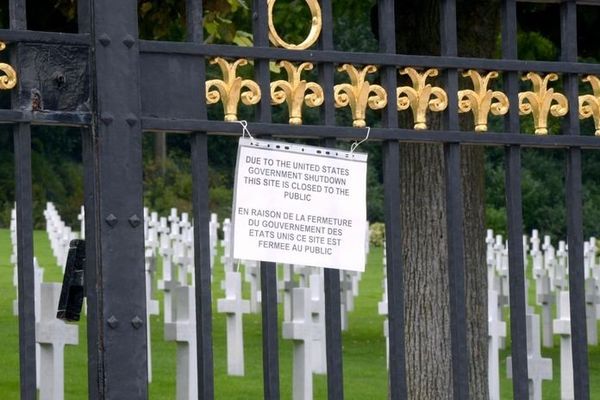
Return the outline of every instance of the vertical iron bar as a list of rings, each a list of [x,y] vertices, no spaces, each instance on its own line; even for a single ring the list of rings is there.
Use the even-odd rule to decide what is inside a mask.
[[[323,27],[318,47],[322,50],[334,50],[333,33],[332,0],[321,0],[322,20]],[[322,123],[327,126],[335,126],[335,108],[332,90],[324,90],[324,102],[321,108],[321,115]],[[319,65],[319,80],[323,88],[334,88],[334,65],[330,63],[323,63]]]
[[[590,398],[588,355],[586,320],[585,287],[583,245],[582,202],[582,149],[577,147],[572,147],[567,150],[566,188],[567,226],[569,273],[569,289],[571,324],[573,376],[575,398],[579,400],[585,400]],[[575,0],[566,0],[561,5],[561,60],[569,62],[577,62],[577,5]],[[579,78],[577,74],[565,74],[564,79],[565,92],[571,107],[563,126],[564,134],[571,135],[580,135],[578,112],[578,82]]]
[[[25,400],[33,400],[37,398],[36,379],[36,358],[34,276],[33,255],[33,217],[32,213],[33,205],[31,159],[31,129],[29,124],[21,123],[13,127],[15,169],[15,189],[17,240],[18,301],[19,325],[19,356],[20,378],[20,399]],[[22,0],[9,0],[9,24],[11,30],[26,30],[26,2]],[[15,51],[18,52],[18,46],[11,54],[11,62],[18,70],[19,64]],[[18,92],[16,88],[12,93],[12,102],[13,106],[18,103]]]
[[[341,400],[344,398],[343,377],[343,363],[342,346],[341,323],[341,304],[340,281],[340,270],[328,268],[324,272],[325,317],[326,333],[327,382],[327,391],[329,400]],[[327,138],[324,143],[328,147],[334,148],[336,143],[335,138]]]
[[[451,338],[453,387],[454,399],[469,399],[468,351],[466,327],[466,304],[465,281],[464,250],[464,223],[462,189],[460,162],[460,145],[456,143],[444,145],[445,173],[446,201],[448,244],[448,254]]]
[[[404,322],[404,288],[401,241],[400,167],[399,142],[395,140],[390,140],[383,143],[384,210],[385,216],[386,248],[386,259],[388,294],[389,383],[389,400],[398,400],[407,398],[405,355]],[[381,53],[396,54],[395,25],[395,2],[391,0],[380,0],[378,4],[379,36],[379,49]],[[387,128],[398,128],[398,117],[395,96],[388,98],[388,104],[382,114],[383,126]],[[395,66],[382,69],[382,85],[388,94],[395,94],[397,83],[397,70]]]
[[[209,209],[208,146],[208,138],[206,132],[191,132],[191,145],[193,192],[194,247],[196,317],[197,357],[198,372],[197,370],[198,392],[199,398],[209,400],[214,399],[214,371],[212,342],[212,303],[209,228],[210,213]],[[198,43],[203,43],[203,3],[199,1],[186,0],[187,41]],[[202,83],[206,80],[205,62],[203,58],[198,67]],[[206,104],[203,96],[199,105],[201,118],[206,118]]]
[[[78,33],[90,33],[90,0],[77,0],[77,15],[78,29]]]
[[[509,275],[511,334],[511,344],[513,387],[513,398],[520,400],[525,400],[529,398],[527,352],[525,281],[523,260],[522,227],[521,151],[520,146],[507,146],[505,153],[505,165],[506,199],[508,234]],[[502,51],[504,59],[517,59],[517,25],[516,0],[507,0],[503,2],[502,13]],[[504,72],[505,88],[512,108],[504,120],[509,132],[519,134],[520,128],[518,105],[518,97],[519,85],[517,72]]]
[[[101,293],[95,289],[101,280],[101,271],[98,264],[91,261],[98,259],[100,252],[97,231],[100,222],[98,218],[99,200],[99,193],[97,176],[94,172],[98,169],[94,152],[96,137],[91,129],[81,129],[84,173],[84,194],[86,257],[88,261],[86,262],[85,279],[87,314],[88,394],[88,400],[99,400],[101,395],[103,368],[101,352],[102,348],[100,334],[102,329],[98,305],[101,301]]]
[[[194,251],[195,279],[197,352],[198,362],[198,398],[209,400],[214,399],[214,381],[212,341],[211,273],[210,260],[209,225],[210,221],[208,191],[209,186],[208,167],[207,134],[201,132],[193,132],[191,138],[193,193],[194,239]]]
[[[262,325],[263,345],[263,371],[264,393],[264,399],[269,400],[275,400],[280,398],[279,375],[279,358],[277,300],[277,287],[276,264],[271,262],[260,262],[261,288]]]
[[[407,391],[405,357],[404,316],[404,285],[401,240],[400,183],[400,151],[398,141],[385,141],[383,147],[384,205],[386,241],[386,253],[388,296],[388,328],[389,350],[389,392],[390,400],[407,399]]]
[[[34,288],[33,244],[32,187],[31,164],[31,134],[30,125],[21,123],[14,127],[15,184],[17,231],[18,298],[19,328],[20,387],[22,400],[36,399],[36,382],[35,321]]]
[[[340,271],[336,269],[327,268],[324,272],[325,320],[326,336],[327,390],[328,400],[340,400],[344,398],[342,341],[341,328],[341,312]],[[322,18],[322,30],[319,45],[320,50],[334,50],[333,34],[332,0],[322,0],[321,4]],[[329,126],[335,125],[335,108],[332,90],[324,90],[324,102],[321,108],[321,118],[324,125]],[[330,63],[321,63],[319,67],[319,80],[323,88],[334,88],[334,65]],[[335,138],[327,138],[324,144],[328,147],[335,147],[336,143]]]
[[[86,240],[86,257],[91,260],[96,259],[98,253],[96,231],[98,225],[97,214],[98,206],[95,195],[98,191],[95,178],[94,139],[93,130],[87,127],[80,130],[82,143],[82,155],[84,171],[84,196],[83,203],[84,209]],[[98,327],[98,299],[96,289],[98,271],[92,269],[97,264],[87,263],[85,274],[85,292],[87,305],[93,304],[87,307],[87,326],[86,333],[87,337],[88,373],[88,400],[95,400],[99,399],[99,384],[98,375],[102,375],[101,369],[99,349],[101,348],[99,340]],[[90,33],[91,27],[90,0],[78,0],[77,5],[78,18],[78,33]],[[89,54],[91,55],[91,48]]]
[[[9,0],[9,23],[10,29],[17,30],[23,30],[27,29],[26,18],[26,0]]]
[[[140,99],[139,54],[137,0],[91,0],[92,67],[95,108],[92,147],[95,205],[93,219],[96,223],[92,246],[96,249],[93,259],[87,258],[87,270],[96,273],[95,302],[87,303],[96,319],[89,323],[97,325],[97,339],[89,345],[98,345],[98,363],[96,371],[89,371],[97,381],[99,399],[125,398],[130,399],[146,399],[148,395],[147,367],[146,300],[144,258],[142,157],[140,117],[141,112]]]
[[[453,391],[454,399],[469,399],[469,379],[466,313],[465,271],[464,248],[464,212],[461,173],[461,149],[459,143],[449,143],[444,145],[446,205],[447,220],[450,315]],[[440,32],[441,36],[441,56],[457,56],[456,5],[455,0],[442,0],[441,5]],[[444,75],[448,97],[448,109],[444,116],[445,129],[458,130],[458,107],[457,103],[458,79],[456,70],[447,70]]]
[[[525,400],[529,398],[528,392],[529,388],[528,381],[527,348],[526,316],[525,277],[523,258],[523,241],[521,181],[521,151],[520,146],[507,146],[505,153],[506,204],[507,212],[508,240],[510,309],[511,327],[511,349],[512,361],[513,393],[514,399]]]
[[[280,396],[279,371],[278,319],[277,308],[277,271],[275,263],[267,262],[260,262],[262,305],[263,364],[264,399],[269,400],[278,400]],[[270,84],[270,77],[269,60],[255,60],[255,75],[262,94],[262,99],[257,108],[257,120],[264,123],[271,123]],[[254,47],[269,47],[268,30],[268,15],[267,2],[263,0],[253,0],[253,23]]]

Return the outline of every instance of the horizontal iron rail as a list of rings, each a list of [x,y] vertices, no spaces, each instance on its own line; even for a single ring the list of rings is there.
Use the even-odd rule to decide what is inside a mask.
[[[385,66],[399,66],[430,67],[450,69],[469,69],[530,72],[529,71],[583,74],[600,74],[600,64],[572,62],[493,59],[487,59],[467,57],[453,57],[410,55],[400,54],[357,52],[347,52],[331,50],[292,50],[270,47],[244,47],[228,45],[210,45],[194,43],[140,40],[140,53],[177,54],[182,54],[214,57],[219,56],[223,57],[299,61],[307,61],[318,63],[355,64],[359,65],[370,64]]]
[[[92,122],[92,112],[62,112],[58,111],[36,112],[13,110],[3,109],[5,110],[0,110],[0,123],[12,123],[25,122],[30,123],[33,125],[50,125],[73,126],[89,126]]]
[[[13,42],[30,43],[44,43],[51,44],[74,45],[81,45],[90,46],[90,35],[86,33],[78,34],[72,33],[50,32],[41,31],[21,30],[0,29],[0,40],[9,43]]]
[[[538,136],[531,134],[507,133],[478,133],[449,130],[424,130],[418,131],[410,129],[394,128],[371,128],[369,138],[373,140],[397,140],[403,142],[420,142],[455,143],[479,145],[495,145],[499,146],[517,144],[525,147],[558,148],[580,147],[585,148],[600,148],[600,138],[593,136],[554,135]],[[307,125],[297,126],[285,124],[250,122],[249,127],[250,133],[298,138],[320,138],[335,137],[339,139],[354,140],[364,138],[365,130],[344,126]],[[241,134],[241,126],[237,123],[233,122],[185,119],[149,118],[142,118],[142,126],[144,130],[151,131],[183,132],[204,131],[211,133]]]

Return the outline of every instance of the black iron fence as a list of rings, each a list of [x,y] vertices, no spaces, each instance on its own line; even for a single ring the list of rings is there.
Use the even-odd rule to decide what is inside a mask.
[[[334,108],[344,106],[334,90],[334,68],[340,66],[378,65],[380,72],[382,127],[371,129],[370,138],[383,142],[390,355],[390,399],[406,399],[402,260],[401,256],[399,142],[443,143],[444,147],[447,208],[453,382],[454,398],[469,399],[464,264],[463,199],[460,170],[460,146],[468,144],[505,146],[506,152],[506,199],[508,222],[513,389],[515,399],[528,399],[527,359],[521,197],[521,148],[526,147],[560,148],[567,153],[566,179],[570,293],[575,399],[589,399],[589,387],[583,266],[581,150],[600,148],[600,139],[579,132],[579,83],[582,77],[600,76],[600,65],[577,62],[577,4],[597,4],[597,1],[560,1],[562,52],[560,62],[521,61],[517,57],[516,0],[502,1],[502,59],[457,57],[456,1],[440,0],[441,55],[437,56],[396,55],[394,8],[401,5],[392,0],[379,0],[380,53],[336,52],[333,45],[332,0],[319,1],[321,32],[310,31],[317,48],[282,48],[269,45],[269,17],[274,1],[254,0],[253,5],[254,47],[203,44],[202,1],[187,1],[187,42],[139,41],[137,2],[132,0],[78,1],[79,34],[27,31],[26,0],[10,0],[10,29],[0,29],[0,39],[8,44],[11,64],[18,74],[18,84],[12,91],[12,108],[0,110],[0,121],[14,126],[18,247],[21,399],[36,399],[34,292],[30,128],[32,124],[81,126],[83,140],[87,247],[89,398],[147,398],[146,331],[130,321],[145,318],[144,247],[142,225],[142,176],[141,131],[184,132],[190,134],[194,189],[195,249],[199,398],[213,399],[212,321],[210,284],[207,134],[239,134],[241,128],[234,122],[207,120],[207,102],[219,101],[205,97],[206,63],[216,57],[226,60],[253,59],[256,85],[262,94],[252,126],[253,134],[293,138],[322,138],[327,145],[364,136],[364,131],[336,125]],[[318,66],[318,83],[323,89],[320,125],[272,124],[269,61],[310,62]],[[504,92],[496,98],[498,115],[507,112],[502,132],[475,133],[484,129],[481,123],[470,131],[459,130],[458,113],[467,105],[458,96],[459,70],[496,71],[503,77]],[[419,70],[429,68],[444,71],[441,87],[436,91],[438,111],[444,113],[444,129],[431,131],[415,112],[415,129],[398,128],[398,111],[417,107],[407,93],[397,98],[398,71],[413,77],[413,90],[418,91]],[[262,292],[264,395],[267,399],[279,398],[277,295],[275,268],[264,262],[261,269]],[[330,268],[325,272],[328,398],[344,399],[340,315],[339,271]],[[89,78],[77,83],[67,80],[71,101],[60,103],[42,102],[56,95],[61,73],[68,62]],[[536,103],[556,77],[562,76],[565,94],[554,98],[553,109]],[[565,116],[560,135],[545,135],[543,116],[551,113]],[[537,135],[521,134],[519,114],[533,111]],[[33,53],[61,48],[45,65],[25,64]],[[50,66],[60,73],[53,84],[40,81],[38,72]],[[519,79],[525,75],[531,82],[530,95],[520,95]],[[353,114],[354,126],[362,126],[360,115]]]

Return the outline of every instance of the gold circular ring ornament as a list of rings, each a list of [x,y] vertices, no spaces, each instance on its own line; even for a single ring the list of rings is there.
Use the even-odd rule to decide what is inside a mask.
[[[314,44],[318,39],[320,35],[322,27],[322,18],[321,9],[317,0],[305,0],[310,10],[312,16],[311,23],[311,29],[306,39],[301,44],[291,44],[284,41],[278,34],[274,26],[273,19],[273,8],[276,0],[268,0],[268,15],[269,37],[270,41],[277,47],[281,47],[293,50],[303,50],[308,48]]]

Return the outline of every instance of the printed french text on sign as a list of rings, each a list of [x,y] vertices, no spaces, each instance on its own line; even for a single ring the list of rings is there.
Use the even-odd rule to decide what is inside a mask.
[[[266,261],[363,271],[365,262],[364,246],[366,227],[366,179],[367,155],[363,153],[351,153],[335,149],[328,149],[269,141],[241,138],[238,153],[233,211],[234,219],[234,258]]]

